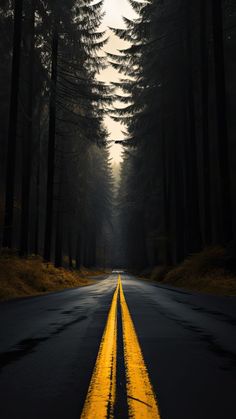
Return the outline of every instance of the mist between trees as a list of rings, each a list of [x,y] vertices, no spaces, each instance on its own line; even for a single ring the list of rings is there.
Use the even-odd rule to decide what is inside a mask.
[[[142,269],[148,266],[176,264],[205,247],[217,244],[229,247],[234,253],[235,245],[235,225],[234,216],[236,200],[236,149],[234,144],[236,128],[235,112],[236,100],[236,6],[233,0],[154,0],[147,2],[129,1],[137,13],[137,18],[132,21],[124,17],[126,29],[113,29],[115,35],[130,43],[130,47],[101,59],[100,50],[105,46],[106,34],[99,32],[102,16],[102,2],[67,0],[19,0],[15,2],[1,1],[0,11],[1,43],[0,81],[1,131],[1,230],[3,247],[18,249],[20,256],[26,256],[31,253],[43,255],[45,261],[53,260],[57,266],[61,266],[66,256],[71,268],[74,260],[77,268],[81,266],[125,266]],[[115,121],[123,122],[125,129],[123,160],[118,188],[114,187],[110,160],[108,135],[103,125],[103,116],[109,112]],[[96,80],[96,73],[108,63],[121,73],[121,81],[110,86]],[[125,106],[112,109],[112,103],[118,100]]]

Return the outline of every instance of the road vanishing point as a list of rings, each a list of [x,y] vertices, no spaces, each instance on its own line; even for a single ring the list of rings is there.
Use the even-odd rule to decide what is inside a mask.
[[[236,310],[234,297],[216,297],[192,293],[138,279],[130,275],[117,273],[97,278],[94,285],[0,304],[0,419],[59,419],[148,418],[177,419],[235,419],[236,361]]]

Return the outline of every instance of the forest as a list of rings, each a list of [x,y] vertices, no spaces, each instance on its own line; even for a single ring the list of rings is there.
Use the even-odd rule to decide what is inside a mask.
[[[172,266],[178,264],[190,255],[218,246],[227,250],[229,262],[233,267],[236,254],[235,240],[236,180],[236,149],[235,144],[236,122],[235,117],[236,101],[235,97],[236,83],[236,5],[234,1],[224,0],[168,0],[162,1],[155,0],[144,3],[130,1],[139,16],[134,20],[124,18],[126,29],[112,29],[116,35],[130,43],[130,47],[109,56],[109,61],[121,74],[118,97],[124,105],[117,107],[113,113],[113,118],[123,123],[126,131],[124,141],[124,159],[122,164],[120,188],[117,205],[117,217],[120,221],[120,238],[123,249],[122,257],[125,265],[139,269],[157,265]]]
[[[234,419],[236,378],[236,116],[236,0],[0,0],[0,419]]]
[[[1,191],[1,243],[4,248],[15,249],[22,258],[32,254],[41,255],[46,262],[53,261],[58,268],[66,262],[71,267],[104,265],[107,239],[110,222],[110,205],[112,198],[112,176],[109,158],[106,130],[103,125],[103,117],[107,107],[111,100],[111,87],[97,81],[96,73],[105,66],[104,58],[98,54],[106,40],[106,33],[99,31],[102,15],[102,2],[67,0],[69,1],[41,0],[1,1],[0,15],[1,39],[5,41],[0,44],[2,58],[0,63],[1,103]]]
[[[137,15],[135,19],[123,18],[125,28],[111,28],[115,36],[129,43],[129,47],[113,53],[101,54],[107,41],[106,32],[99,29],[103,17],[102,2],[69,0],[2,0],[0,10],[1,31],[0,94],[1,111],[0,204],[1,246],[18,252],[19,256],[25,258],[30,254],[41,255],[46,263],[51,261],[58,267],[66,264],[70,267],[118,266],[139,270],[156,266],[175,266],[191,255],[213,246],[220,246],[228,251],[232,260],[236,257],[235,233],[236,183],[235,111],[236,107],[236,3],[232,0],[171,0],[129,1]],[[124,125],[124,138],[116,141],[124,147],[118,187],[114,187],[114,178],[109,154],[110,140],[102,119],[107,114]],[[120,81],[109,84],[97,80],[97,73],[109,65],[120,72]]]

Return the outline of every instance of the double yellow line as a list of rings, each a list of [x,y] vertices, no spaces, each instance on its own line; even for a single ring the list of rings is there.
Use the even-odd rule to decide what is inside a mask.
[[[81,419],[103,419],[107,418],[112,419],[114,416],[114,410],[116,395],[116,370],[117,348],[117,315],[118,297],[120,297],[124,350],[124,355],[126,375],[126,380],[127,400],[129,412],[129,417],[136,419],[142,418],[149,419],[160,419],[160,416],[156,399],[149,377],[135,330],[124,295],[121,279],[119,274],[117,288],[114,293],[106,325],[101,342],[96,362],[81,417]]]

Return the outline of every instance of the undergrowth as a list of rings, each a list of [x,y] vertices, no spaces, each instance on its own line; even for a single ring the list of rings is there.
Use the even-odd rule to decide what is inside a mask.
[[[191,290],[203,292],[218,295],[236,295],[236,282],[235,261],[227,252],[223,247],[212,247],[204,249],[202,252],[190,256],[179,265],[175,267],[158,266],[153,269],[150,275],[150,279],[166,284],[170,284],[177,287],[182,287]]]
[[[0,301],[2,301],[14,298],[40,294],[48,292],[87,285],[94,282],[88,277],[102,273],[99,271],[93,271],[82,268],[80,271],[70,270],[63,268],[56,268],[50,263],[45,264],[40,256],[31,256],[27,258],[19,258],[15,252],[2,252],[0,255]]]

